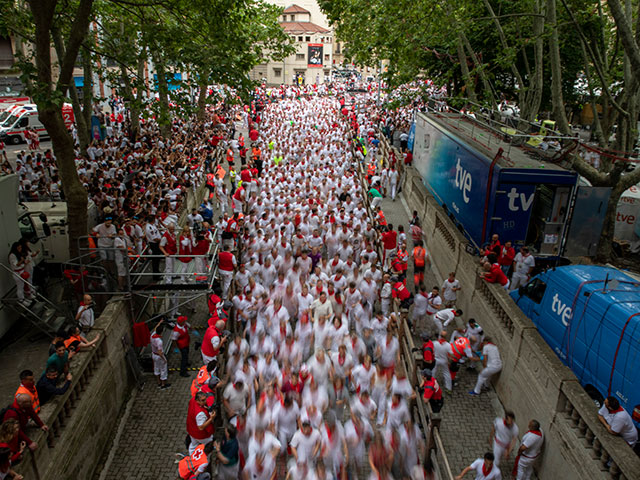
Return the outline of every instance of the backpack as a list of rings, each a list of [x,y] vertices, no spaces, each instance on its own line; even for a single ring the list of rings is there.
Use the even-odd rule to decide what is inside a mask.
[[[14,412],[18,413],[18,411],[12,404],[0,410],[0,423],[4,422],[5,417],[7,412],[10,410],[14,411]]]

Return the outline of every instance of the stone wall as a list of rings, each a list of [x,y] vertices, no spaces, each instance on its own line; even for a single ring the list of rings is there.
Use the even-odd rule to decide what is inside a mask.
[[[572,372],[564,366],[539,334],[532,322],[526,317],[502,288],[479,279],[479,257],[468,254],[465,249],[468,242],[429,193],[414,169],[410,167],[403,171],[403,193],[410,209],[417,210],[422,220],[426,244],[432,261],[432,270],[441,282],[450,271],[454,271],[462,286],[457,306],[465,311],[465,318],[475,318],[487,334],[492,336],[500,350],[503,362],[503,370],[495,381],[495,387],[502,404],[515,412],[521,433],[526,431],[528,420],[534,418],[539,421],[546,436],[545,450],[538,464],[538,478],[561,478],[568,480],[611,478],[618,479],[638,478],[640,460],[621,438],[610,435],[598,421],[596,409]]]
[[[130,335],[130,322],[128,304],[122,301],[114,301],[109,304],[95,323],[95,330],[102,334],[96,350],[77,354],[72,360],[70,367],[73,377],[71,388],[66,393],[43,406],[40,417],[50,428],[48,434],[32,428],[28,433],[32,439],[38,443],[38,449],[32,454],[27,453],[22,463],[16,470],[29,479],[56,480],[79,479],[90,479],[110,440],[123,404],[131,390],[132,382],[126,361],[122,337]]]

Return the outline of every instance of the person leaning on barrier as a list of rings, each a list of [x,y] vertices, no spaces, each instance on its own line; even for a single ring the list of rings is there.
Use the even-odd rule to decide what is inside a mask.
[[[437,380],[433,375],[431,369],[423,369],[421,373],[421,377],[418,391],[419,391],[425,401],[428,401],[433,412],[436,413],[440,412],[444,402],[443,401],[442,391]]]
[[[638,431],[635,427],[631,417],[620,405],[618,400],[612,396],[608,396],[605,400],[603,405],[598,412],[598,419],[605,427],[610,434],[621,437],[633,448],[636,444],[638,440]]]
[[[239,444],[237,438],[237,431],[235,426],[228,424],[225,428],[225,433],[223,441],[214,443],[217,453],[216,452],[218,463],[218,480],[235,480],[238,478],[239,462]]]

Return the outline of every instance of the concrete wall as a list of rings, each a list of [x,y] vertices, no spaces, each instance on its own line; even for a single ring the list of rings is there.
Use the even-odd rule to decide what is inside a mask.
[[[32,428],[27,434],[40,445],[33,455],[28,454],[17,470],[27,478],[47,480],[90,479],[111,439],[121,408],[131,389],[132,383],[126,362],[122,339],[125,335],[130,336],[130,321],[127,303],[119,301],[109,304],[95,323],[95,328],[102,336],[96,350],[79,354],[72,359],[70,367],[73,377],[72,386],[66,393],[42,407],[41,418],[51,428],[48,434]]]
[[[638,479],[640,474],[640,460],[621,438],[610,435],[598,421],[596,409],[572,372],[564,366],[539,334],[533,324],[520,310],[502,288],[485,282],[479,278],[479,258],[466,253],[465,248],[468,242],[425,188],[416,171],[410,167],[403,171],[403,193],[410,209],[418,211],[422,219],[426,243],[431,257],[433,271],[441,282],[449,271],[455,271],[462,287],[457,305],[465,311],[465,318],[475,318],[487,334],[492,336],[500,350],[504,367],[494,384],[502,404],[515,412],[521,432],[526,431],[528,420],[534,418],[539,421],[546,436],[544,453],[538,464],[538,476],[543,479],[560,478],[564,480],[601,479]],[[610,458],[613,460],[610,467],[605,466]]]

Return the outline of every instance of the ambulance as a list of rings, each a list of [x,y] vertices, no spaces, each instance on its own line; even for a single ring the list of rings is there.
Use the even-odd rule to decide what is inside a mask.
[[[26,142],[25,131],[29,128],[35,129],[38,133],[41,140],[49,138],[49,135],[44,126],[39,120],[37,108],[36,104],[26,104],[28,105],[17,106],[18,108],[13,107],[11,112],[0,126],[0,140],[8,144],[17,144]],[[65,125],[70,129],[74,121],[73,105],[65,103],[62,108],[63,117]]]

